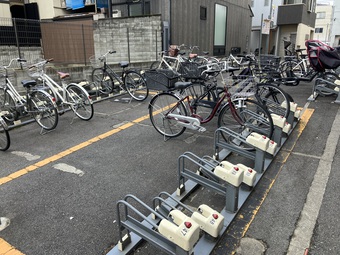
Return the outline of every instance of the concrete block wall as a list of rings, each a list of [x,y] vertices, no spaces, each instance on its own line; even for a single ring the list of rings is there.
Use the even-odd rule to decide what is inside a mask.
[[[108,57],[108,63],[117,63],[121,61],[128,61],[132,63],[149,62],[156,60],[158,54],[161,50],[162,47],[161,18],[158,14],[154,16],[148,16],[129,18],[125,18],[103,19],[94,21],[94,33],[95,55],[99,57],[109,50],[114,50],[118,52]]]
[[[121,61],[130,61],[130,68],[143,69],[148,69],[151,63],[159,57],[158,53],[162,51],[162,24],[160,15],[154,15],[150,16],[145,16],[130,18],[101,19],[94,21],[93,33],[94,39],[95,56],[98,57],[110,50],[115,50],[118,52],[108,57],[107,62],[118,72],[122,71],[118,64]],[[81,65],[64,65],[56,66],[52,62],[46,70],[50,76],[58,80],[57,71],[68,72],[71,74],[72,80],[76,82],[84,80],[89,80],[92,72],[92,67],[89,62],[87,66]],[[9,63],[10,59],[18,57],[18,48],[13,46],[0,46],[0,65]],[[31,61],[44,57],[42,47],[21,47],[20,51],[23,57]],[[14,83],[16,84],[18,89],[21,90],[20,80],[29,78],[25,71],[20,69],[17,65],[15,69],[16,74]]]

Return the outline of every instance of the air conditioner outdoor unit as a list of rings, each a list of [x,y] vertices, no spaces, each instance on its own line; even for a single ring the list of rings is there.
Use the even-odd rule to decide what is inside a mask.
[[[119,10],[112,10],[112,17],[114,18],[121,17],[121,11]]]

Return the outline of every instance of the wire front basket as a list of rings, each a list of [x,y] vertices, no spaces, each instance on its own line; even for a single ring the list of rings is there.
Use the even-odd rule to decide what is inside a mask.
[[[105,61],[104,57],[102,60],[102,58],[100,59],[94,55],[89,58],[91,66],[94,68],[98,68],[103,67],[104,59]]]
[[[35,79],[39,78],[45,71],[46,61],[43,59],[38,59],[31,63],[25,62],[23,63],[23,67],[26,72],[28,75],[29,76]]]
[[[149,70],[145,71],[145,78],[148,89],[162,91],[166,91],[174,87],[176,81],[177,82],[179,78],[179,77],[176,73],[171,70],[163,69],[157,69],[155,70]]]
[[[255,79],[255,77],[249,76],[243,76],[239,75],[237,76],[232,76],[226,80],[226,82],[228,89],[229,93],[231,94],[233,98],[247,98],[252,97],[255,95],[257,87],[257,83]]]

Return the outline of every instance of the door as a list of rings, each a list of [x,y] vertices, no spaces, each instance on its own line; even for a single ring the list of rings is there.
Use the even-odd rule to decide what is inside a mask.
[[[216,3],[215,8],[215,21],[214,26],[215,24],[214,31],[214,49],[213,51],[215,56],[221,55],[225,55],[226,43],[226,36],[227,16],[227,7]]]

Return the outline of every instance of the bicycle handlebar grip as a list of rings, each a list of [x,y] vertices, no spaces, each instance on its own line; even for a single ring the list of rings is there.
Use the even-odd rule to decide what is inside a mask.
[[[111,54],[116,53],[116,51],[112,50],[108,52]]]
[[[17,61],[20,62],[27,62],[27,60],[20,58],[18,58]]]
[[[48,59],[45,61],[48,63],[54,61],[54,59],[52,58]]]

